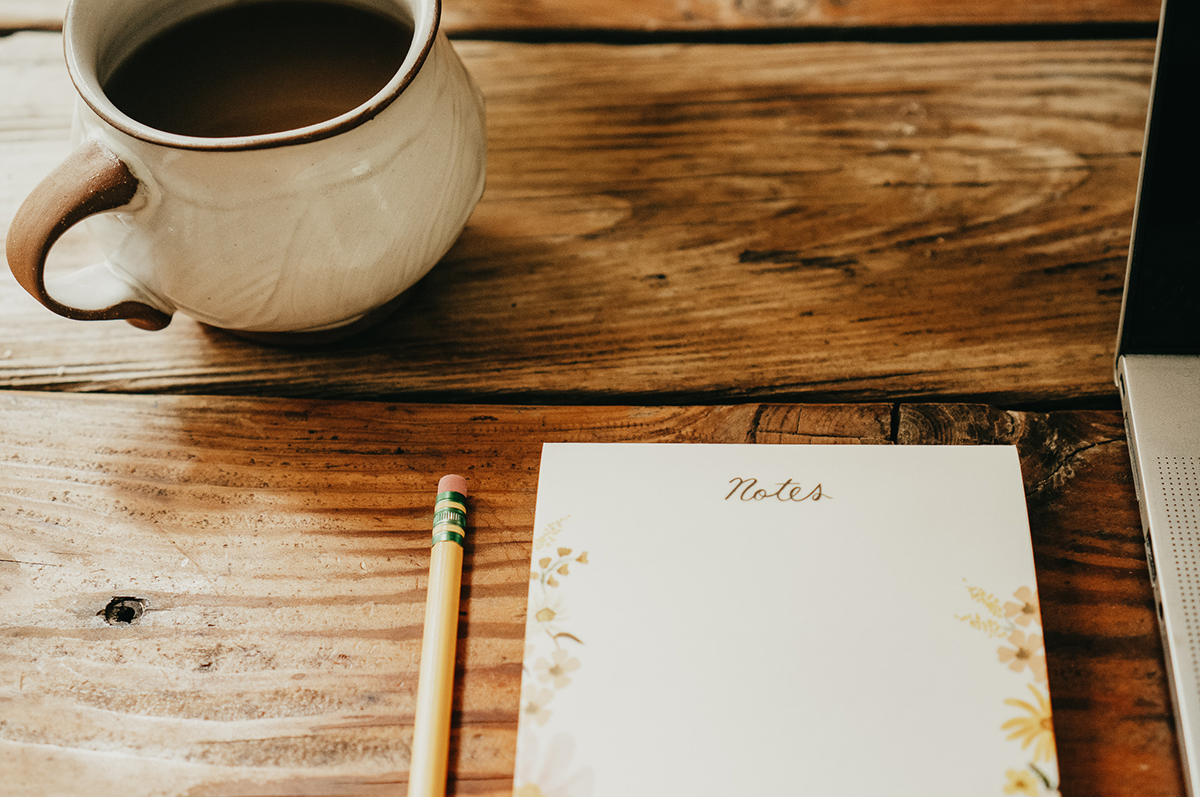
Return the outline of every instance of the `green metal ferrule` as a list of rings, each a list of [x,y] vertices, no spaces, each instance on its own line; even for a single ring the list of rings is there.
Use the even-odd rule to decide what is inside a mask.
[[[463,546],[466,529],[466,496],[456,491],[445,491],[438,494],[435,505],[432,545],[445,541],[451,541]]]
[[[466,513],[456,508],[449,507],[436,510],[433,521],[433,527],[436,528],[442,525],[450,525],[455,526],[461,529],[465,528],[466,520]]]
[[[432,540],[431,547],[441,542],[448,541],[455,543],[464,548],[464,536],[456,531],[448,530],[444,530],[438,532],[433,535]]]

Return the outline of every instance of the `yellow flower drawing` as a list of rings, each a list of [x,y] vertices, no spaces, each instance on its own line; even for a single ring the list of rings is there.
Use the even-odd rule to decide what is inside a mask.
[[[552,713],[545,707],[554,696],[554,692],[549,689],[539,689],[535,686],[528,686],[523,691],[521,707],[521,711],[540,725],[544,725],[549,719]]]
[[[582,662],[571,655],[570,643],[582,646],[584,641],[567,629],[572,625],[568,596],[584,565],[588,565],[588,552],[569,547],[558,539],[564,536],[564,518],[547,525],[542,535],[536,538],[530,579],[522,689],[521,713],[516,770],[514,774],[513,797],[591,797],[593,776],[590,766],[571,766],[575,742],[570,736],[559,732],[557,727],[572,710],[574,691],[561,691],[574,682]],[[553,701],[555,708],[552,712],[547,706]]]
[[[1023,586],[1014,593],[1017,602],[1005,602],[1004,607],[1005,618],[1013,619],[1019,626],[1028,626],[1031,621],[1039,619],[1039,609],[1036,596],[1028,586]]]
[[[543,657],[538,659],[534,666],[535,671],[539,680],[544,683],[552,682],[555,689],[563,688],[571,682],[569,674],[581,666],[577,659],[570,657],[568,651],[560,649],[553,652],[550,661]]]
[[[1003,616],[1004,611],[998,599],[991,593],[978,587],[968,585],[967,588],[972,600],[986,608],[988,612],[997,617]]]
[[[998,649],[999,662],[1008,664],[1009,668],[1015,672],[1022,672],[1027,666],[1037,682],[1043,682],[1047,680],[1045,655],[1043,649],[1041,636],[1036,634],[1027,636],[1023,631],[1017,630],[1010,634],[1007,641],[1015,647],[1011,648],[1002,647]]]
[[[1030,797],[1038,797],[1040,791],[1037,779],[1029,772],[1009,769],[1006,774],[1009,782],[1002,788],[1006,794],[1024,794]]]
[[[530,732],[518,739],[518,759],[514,777],[513,797],[592,797],[594,776],[590,766],[573,764],[575,743],[568,734],[556,733],[548,740]]]
[[[1055,758],[1055,743],[1052,723],[1051,708],[1048,696],[1044,695],[1034,685],[1027,685],[1034,698],[1034,703],[1012,698],[1005,700],[1005,704],[1024,710],[1026,714],[1009,720],[1001,726],[1003,730],[1011,730],[1008,739],[1021,739],[1023,750],[1033,744],[1033,760],[1049,762]]]
[[[982,631],[995,638],[1005,638],[1007,634],[1004,628],[993,618],[983,618],[980,614],[976,613],[972,615],[955,615],[955,618],[961,621],[966,622],[973,628]]]
[[[531,604],[528,619],[530,630],[533,634],[547,633],[553,636],[563,631],[563,623],[569,619],[569,613],[562,596],[556,591],[549,591],[541,596],[531,596],[530,600]]]
[[[968,584],[967,589],[972,601],[984,607],[987,612],[954,617],[993,637],[1003,639],[1007,644],[996,649],[999,662],[1022,678],[1034,699],[1007,698],[1003,704],[1022,711],[999,726],[1009,742],[1019,742],[1027,765],[1022,769],[1007,769],[1004,794],[1034,797],[1058,797],[1056,750],[1050,700],[1045,686],[1035,686],[1047,682],[1047,665],[1043,639],[1039,632],[1041,622],[1037,595],[1033,588],[1022,585],[1012,593],[1013,599],[1002,603],[990,592]]]
[[[545,526],[542,534],[537,536],[534,542],[534,549],[535,551],[552,544],[560,533],[564,522],[569,516],[555,520],[549,523]]]

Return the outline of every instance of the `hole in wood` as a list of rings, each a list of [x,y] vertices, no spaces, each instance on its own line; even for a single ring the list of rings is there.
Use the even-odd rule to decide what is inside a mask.
[[[114,597],[98,614],[104,617],[105,621],[111,625],[127,625],[133,623],[141,617],[145,609],[146,600],[135,597]]]

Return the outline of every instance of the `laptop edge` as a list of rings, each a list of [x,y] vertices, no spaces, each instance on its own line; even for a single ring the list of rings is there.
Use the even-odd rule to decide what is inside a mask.
[[[1187,790],[1192,797],[1200,797],[1200,390],[1200,246],[1200,201],[1192,197],[1200,185],[1189,180],[1200,176],[1200,132],[1191,124],[1198,73],[1194,34],[1200,31],[1200,4],[1185,0],[1165,0],[1161,16],[1117,347],[1115,378],[1121,397],[1151,579],[1154,589]]]

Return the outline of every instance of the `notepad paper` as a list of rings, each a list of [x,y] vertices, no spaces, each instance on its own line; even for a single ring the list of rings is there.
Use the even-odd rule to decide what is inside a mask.
[[[1030,538],[1018,457],[1012,447],[605,444],[548,444],[543,448],[533,543],[514,792],[517,797],[607,797],[801,794],[822,797],[1054,794],[1058,777]]]

